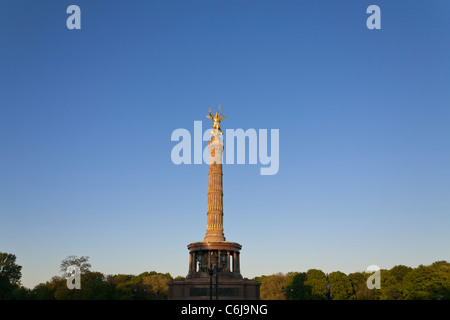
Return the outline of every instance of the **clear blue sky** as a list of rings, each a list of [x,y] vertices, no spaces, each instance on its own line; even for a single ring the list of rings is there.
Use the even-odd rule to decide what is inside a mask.
[[[136,274],[152,270],[185,276],[188,270],[188,243],[202,240],[206,232],[208,165],[173,165],[169,154],[176,143],[169,140],[174,129],[185,128],[193,132],[194,120],[202,120],[205,129],[211,122],[205,116],[209,107],[221,105],[226,116],[222,128],[280,129],[280,167],[277,176],[260,176],[260,165],[224,165],[224,223],[226,240],[242,243],[241,271],[245,277],[315,268],[328,272],[339,270],[349,274],[374,264],[387,269],[399,264],[414,266],[450,259],[450,9],[449,1],[247,1],[106,1],[66,0],[45,1],[3,0],[0,15],[0,251],[17,254],[24,286],[33,286],[59,274],[59,264],[67,255],[89,255],[93,269],[107,274],[128,273]],[[366,29],[366,8],[373,3],[381,7],[381,30]],[[81,7],[81,30],[66,29],[67,7],[73,3]]]

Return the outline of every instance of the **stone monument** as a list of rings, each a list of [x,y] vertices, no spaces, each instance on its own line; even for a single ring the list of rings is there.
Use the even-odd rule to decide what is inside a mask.
[[[191,243],[187,246],[189,251],[189,270],[186,278],[169,282],[169,300],[230,299],[245,299],[256,300],[260,298],[260,282],[243,278],[240,271],[240,251],[242,247],[239,243],[226,241],[223,226],[223,210],[222,157],[224,146],[221,136],[220,122],[226,117],[221,114],[220,105],[219,110],[213,115],[210,108],[207,117],[213,121],[212,137],[208,144],[210,158],[209,167],[207,218],[206,234],[203,241]]]

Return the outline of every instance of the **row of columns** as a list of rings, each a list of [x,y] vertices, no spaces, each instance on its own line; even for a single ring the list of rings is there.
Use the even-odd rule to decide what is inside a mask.
[[[228,271],[236,273],[240,273],[240,265],[239,252],[235,251],[231,251],[227,250],[227,258],[225,267],[223,271]],[[189,259],[189,273],[198,272],[197,267],[197,263],[198,251],[191,251]],[[217,252],[218,256],[218,261],[220,264],[220,256],[223,250],[214,250],[210,251],[203,251],[203,257],[207,259],[206,264],[209,268],[211,265],[211,252]],[[232,259],[232,270],[230,267],[231,257]]]

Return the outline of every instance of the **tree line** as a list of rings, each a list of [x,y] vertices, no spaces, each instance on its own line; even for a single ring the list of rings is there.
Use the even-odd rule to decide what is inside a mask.
[[[329,298],[335,300],[450,300],[450,263],[446,261],[437,261],[428,266],[420,265],[415,268],[402,265],[398,265],[388,270],[384,269],[380,270],[380,289],[368,289],[366,282],[371,273],[363,272],[356,272],[348,274],[338,271],[332,272],[328,275],[317,269],[311,269],[305,272],[294,272],[265,275],[253,278],[261,282],[260,295],[262,300],[324,300]],[[61,262],[61,268],[62,276],[55,276],[45,283],[41,283],[32,288],[25,288],[21,283],[21,267],[16,262],[16,255],[0,252],[0,299],[19,300],[164,300],[168,298],[168,284],[173,278],[169,273],[145,272],[138,275],[123,274],[105,275],[100,272],[90,270],[89,257],[83,257],[69,256]],[[67,284],[67,277],[66,270],[69,265],[77,265],[81,272],[81,289],[68,289]]]
[[[286,274],[280,273],[268,276],[263,276],[254,278],[262,283],[260,291],[262,300],[327,300],[330,293],[330,299],[337,300],[450,300],[450,263],[446,261],[437,261],[428,266],[420,265],[416,268],[400,265],[395,266],[389,270],[385,269],[380,269],[380,289],[369,289],[366,282],[373,273],[363,272],[355,272],[347,275],[339,271],[332,272],[327,276],[322,270],[311,269],[306,272],[290,272]]]
[[[155,271],[148,272],[144,272],[138,275],[125,274],[109,275],[105,275],[100,272],[90,270],[91,266],[89,262],[89,257],[83,256],[82,257],[70,256],[65,259],[61,262],[60,269],[62,276],[54,276],[48,281],[39,284],[32,288],[26,288],[20,283],[21,273],[21,267],[15,263],[16,259],[16,255],[5,253],[0,253],[0,300],[96,300],[159,300],[168,298],[168,282],[174,278],[168,273],[159,273]],[[74,265],[79,266],[80,274],[81,289],[69,289],[67,285],[67,267]]]

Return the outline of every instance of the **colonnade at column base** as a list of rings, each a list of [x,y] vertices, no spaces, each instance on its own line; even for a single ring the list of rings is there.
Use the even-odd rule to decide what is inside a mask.
[[[214,300],[217,293],[219,300],[230,299],[256,300],[260,298],[260,282],[243,278],[240,272],[240,251],[242,247],[239,243],[224,241],[204,241],[200,242],[195,242],[188,245],[190,257],[189,264],[189,272],[185,279],[173,280],[169,282],[169,300],[190,300],[209,299],[211,291]],[[216,283],[218,288],[216,293]],[[212,270],[212,278],[210,274]]]
[[[242,247],[240,244],[234,242],[224,241],[203,241],[191,243],[187,246],[189,251],[190,258],[189,263],[189,271],[186,278],[201,278],[205,277],[209,278],[208,269],[214,269],[217,267],[219,270],[218,274],[220,278],[242,279],[242,276],[240,272],[240,251]],[[200,255],[202,259],[200,260]]]

